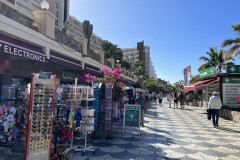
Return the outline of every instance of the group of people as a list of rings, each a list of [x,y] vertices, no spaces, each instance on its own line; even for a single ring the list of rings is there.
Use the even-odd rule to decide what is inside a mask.
[[[184,95],[182,91],[178,92],[180,93],[176,92],[164,94],[161,92],[158,93],[160,94],[153,94],[153,96],[145,95],[145,97],[143,97],[143,93],[141,91],[139,95],[139,96],[136,100],[136,104],[140,105],[141,107],[141,116],[140,114],[141,120],[140,124],[143,128],[144,126],[144,112],[146,109],[146,103],[149,99],[150,103],[152,101],[156,103],[157,98],[159,101],[159,106],[162,107],[162,100],[166,95],[168,102],[169,100],[169,108],[171,108],[171,104],[173,100],[174,102],[174,109],[177,108],[178,108],[178,102],[180,102],[180,106],[182,110],[184,107]],[[213,96],[211,97],[210,98],[208,104],[208,109],[211,113],[212,118],[214,127],[218,127],[219,115],[220,108],[222,107],[222,103],[218,93],[217,91],[213,92]]]
[[[183,109],[184,107],[184,95],[182,91],[178,92],[172,92],[168,93],[167,98],[167,99],[169,102],[169,108],[171,108],[172,102],[173,100],[174,104],[174,109],[177,108],[178,110],[178,104],[180,101],[180,108]]]

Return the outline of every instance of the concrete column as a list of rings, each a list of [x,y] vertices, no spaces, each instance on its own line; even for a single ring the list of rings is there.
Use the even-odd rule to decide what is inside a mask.
[[[85,62],[82,61],[82,70],[85,70]]]
[[[55,21],[56,17],[50,12],[47,10],[43,10],[45,11],[34,11],[33,13],[36,18],[39,19],[39,32],[45,35],[50,38],[54,39],[55,37]]]
[[[108,58],[107,60],[111,62],[112,67],[110,68],[114,69],[114,64],[115,62],[113,58]]]
[[[87,39],[83,37],[74,37],[74,39],[78,42],[82,44],[82,54],[87,55],[88,49],[87,51],[87,47],[88,39]]]
[[[104,51],[96,51],[94,52],[100,56],[100,60],[103,65],[104,63],[105,54]]]

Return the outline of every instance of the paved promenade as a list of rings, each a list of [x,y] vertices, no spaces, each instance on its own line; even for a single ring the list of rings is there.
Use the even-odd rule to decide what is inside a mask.
[[[220,119],[220,128],[213,128],[212,121],[207,120],[206,114],[202,114],[200,109],[196,107],[185,107],[183,110],[179,109],[168,108],[168,104],[167,101],[163,101],[163,107],[154,104],[149,108],[145,114],[145,127],[141,129],[141,134],[139,137],[137,130],[128,130],[126,134],[122,136],[122,122],[116,122],[114,134],[115,139],[107,141],[98,140],[92,141],[96,154],[88,153],[84,156],[79,153],[75,154],[70,152],[71,159],[75,160],[80,159],[103,160],[126,159],[151,160],[166,159],[180,159],[189,160],[193,159],[204,160],[234,160],[240,159],[240,125],[228,120]]]
[[[93,140],[87,145],[92,145],[95,150],[95,154],[87,152],[83,157],[79,151],[78,153],[70,152],[69,155],[70,160],[107,160],[124,159],[128,160],[132,159],[141,160],[159,160],[163,159],[186,160],[196,159],[201,160],[240,160],[240,125],[228,120],[220,119],[219,124],[220,128],[213,128],[212,121],[207,120],[206,115],[201,113],[204,111],[196,107],[186,107],[182,110],[178,109],[169,108],[167,101],[163,101],[163,107],[154,104],[149,108],[145,114],[145,127],[141,128],[141,135],[139,136],[137,130],[129,130],[129,128],[124,136],[122,133],[122,120],[115,123],[113,135],[115,137],[111,140]],[[9,157],[10,150],[2,150],[2,156],[0,159],[5,159],[2,157]],[[19,156],[15,155],[17,160]],[[25,159],[21,155],[21,159]],[[78,143],[76,140],[74,143]]]

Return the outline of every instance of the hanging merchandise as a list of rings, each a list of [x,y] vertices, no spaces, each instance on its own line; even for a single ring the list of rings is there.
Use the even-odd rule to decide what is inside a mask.
[[[26,151],[25,155],[27,160],[38,159],[51,160],[51,147],[52,139],[53,117],[54,104],[55,94],[55,76],[48,73],[41,73],[39,74],[32,74],[31,79],[31,84],[29,104],[28,123],[27,132],[26,147]]]
[[[76,113],[74,119],[75,124],[76,122],[76,129],[77,131],[80,127],[80,122],[82,119],[81,109],[79,107],[77,110],[76,108]]]

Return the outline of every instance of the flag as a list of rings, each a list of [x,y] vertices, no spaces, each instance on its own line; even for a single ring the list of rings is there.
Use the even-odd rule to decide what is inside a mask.
[[[187,83],[189,84],[190,83],[191,75],[191,66],[188,66],[186,67],[187,71]]]
[[[187,69],[185,68],[183,72],[184,72],[184,83],[187,84]]]

